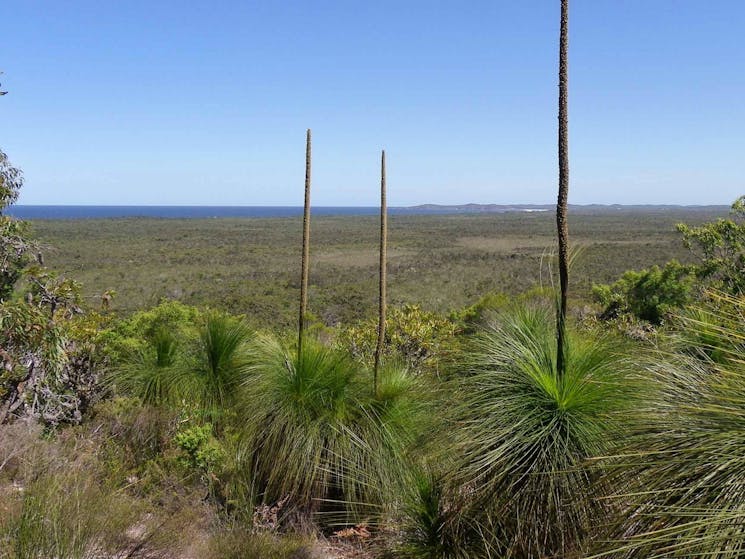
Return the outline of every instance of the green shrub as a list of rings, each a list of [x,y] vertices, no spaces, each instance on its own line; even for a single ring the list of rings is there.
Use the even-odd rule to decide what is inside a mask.
[[[312,542],[300,536],[282,535],[267,533],[257,533],[238,528],[233,528],[212,537],[209,547],[209,559],[313,559],[318,556],[311,551]]]
[[[470,334],[474,333],[484,322],[490,314],[506,308],[512,299],[505,294],[492,292],[483,296],[474,304],[454,312],[450,313],[450,319],[457,324],[459,324],[463,332]]]
[[[443,361],[457,351],[456,329],[454,323],[436,313],[426,311],[415,305],[406,305],[401,308],[388,308],[384,355],[388,358],[402,360],[411,370],[439,372]],[[369,319],[349,328],[343,329],[339,337],[340,345],[350,351],[355,358],[368,365],[372,363],[376,345],[377,319]]]
[[[735,201],[731,207],[731,219],[721,219],[696,227],[690,227],[684,224],[678,224],[677,229],[683,236],[684,244],[699,255],[700,263],[695,268],[696,275],[709,283],[711,287],[723,290],[731,294],[740,294],[745,293],[745,237],[745,195]]]
[[[159,337],[166,333],[174,340],[186,347],[199,337],[199,327],[204,323],[203,312],[194,307],[187,306],[177,301],[166,300],[149,309],[140,311],[125,319],[115,323],[105,332],[104,337],[107,349],[115,363],[126,362],[143,350],[150,350],[157,346]]]
[[[128,338],[129,344],[120,344],[118,348],[129,347],[129,350],[119,352],[119,359],[110,377],[110,384],[120,393],[135,396],[147,405],[164,405],[174,407],[206,419],[218,425],[238,399],[242,385],[251,374],[253,359],[251,346],[252,332],[242,320],[220,312],[210,312],[203,315],[198,325],[189,325],[183,339],[177,337],[178,328],[167,327],[159,312],[146,320],[147,327],[139,326],[134,330],[143,332],[142,338]],[[169,321],[174,307],[182,317],[183,306],[176,304],[167,304],[165,315]]]
[[[179,431],[174,438],[175,445],[184,452],[182,464],[189,468],[193,468],[206,475],[212,475],[221,468],[225,460],[225,453],[222,447],[213,435],[212,425],[208,423],[203,425],[198,425]]]
[[[656,324],[661,324],[666,315],[681,308],[691,301],[695,278],[692,267],[682,265],[674,260],[669,262],[662,268],[655,266],[645,270],[625,272],[619,280],[610,285],[593,285],[593,298],[603,306],[602,318],[615,318],[625,313],[629,313],[640,319]]]

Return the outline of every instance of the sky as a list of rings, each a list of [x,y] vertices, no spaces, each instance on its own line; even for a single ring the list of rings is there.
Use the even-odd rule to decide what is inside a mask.
[[[313,130],[313,203],[324,206],[365,206],[378,204],[380,149],[386,149],[389,205],[484,203],[554,203],[557,189],[557,88],[559,0],[361,1],[306,0],[213,2],[5,0],[0,4],[2,89],[10,92],[0,99],[0,146],[27,177],[19,204],[210,205],[303,205],[305,129]],[[745,2],[740,0],[570,0],[570,204],[728,204],[745,192]]]

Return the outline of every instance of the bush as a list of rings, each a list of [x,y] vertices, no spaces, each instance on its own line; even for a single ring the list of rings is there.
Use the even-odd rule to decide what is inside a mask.
[[[163,301],[156,306],[147,310],[137,312],[130,317],[115,323],[103,334],[107,349],[116,364],[125,363],[130,360],[132,356],[152,349],[157,346],[158,338],[166,334],[173,340],[186,347],[198,338],[200,325],[203,324],[203,313],[194,307],[187,306],[177,301]]]
[[[612,285],[593,285],[593,298],[603,306],[602,317],[606,319],[615,318],[628,312],[637,318],[661,325],[665,316],[683,307],[691,301],[695,278],[692,267],[682,265],[674,260],[669,262],[662,268],[656,266],[640,271],[627,271]]]
[[[455,338],[456,328],[454,323],[436,313],[426,311],[415,305],[407,305],[400,308],[392,308],[388,310],[384,355],[395,360],[401,360],[412,370],[438,373],[444,361],[457,351],[457,342]],[[368,366],[373,362],[377,339],[377,319],[369,319],[342,331],[339,337],[340,346],[348,350],[357,359]]]
[[[731,219],[721,219],[696,227],[690,227],[684,224],[678,224],[677,229],[682,235],[686,247],[698,253],[701,263],[694,268],[698,277],[707,281],[711,287],[723,290],[731,294],[740,294],[745,293],[745,240],[745,196],[737,199],[731,206]]]
[[[460,329],[465,333],[472,334],[476,332],[484,323],[491,314],[504,309],[509,306],[511,298],[502,293],[488,293],[482,297],[474,304],[457,311],[451,312],[450,319],[455,323],[460,325]]]
[[[0,424],[21,417],[29,417],[53,425],[68,423],[79,423],[88,409],[103,396],[104,388],[99,381],[104,375],[107,364],[99,343],[94,325],[99,323],[100,315],[81,316],[71,308],[60,308],[52,314],[48,305],[41,306],[25,301],[13,301],[0,304]]]
[[[184,452],[182,463],[187,467],[192,468],[207,476],[214,476],[214,472],[221,468],[225,460],[225,453],[218,441],[214,438],[211,423],[203,424],[184,429],[178,432],[174,439],[175,445]]]
[[[185,311],[191,317],[191,311],[178,304],[160,307],[167,312],[153,312],[145,319],[135,321],[139,325],[130,332],[141,332],[140,337],[123,338],[118,340],[119,358],[108,382],[120,393],[137,397],[146,405],[166,405],[191,413],[214,423],[217,428],[238,400],[242,385],[251,374],[253,360],[251,345],[253,334],[242,320],[223,313],[210,312],[203,316],[198,325],[190,324],[181,326],[184,338],[176,337],[180,327],[170,324],[173,307],[177,310],[176,316],[182,318]],[[125,326],[124,331],[130,331],[130,326]]]
[[[308,539],[297,536],[283,536],[267,533],[256,533],[238,528],[234,528],[212,537],[209,547],[209,559],[314,559],[319,556],[312,552]]]

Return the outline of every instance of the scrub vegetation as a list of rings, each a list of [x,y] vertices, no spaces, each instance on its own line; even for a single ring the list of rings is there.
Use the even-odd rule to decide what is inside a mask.
[[[209,306],[247,315],[255,325],[291,329],[297,324],[302,228],[301,219],[269,219],[185,219],[42,220],[31,224],[36,238],[44,245],[45,263],[82,283],[84,299],[93,307],[100,305],[100,295],[109,289],[117,293],[110,306],[123,315],[157,304],[163,298],[198,306]],[[554,217],[548,213],[512,213],[429,216],[388,216],[388,304],[393,307],[412,304],[444,314],[475,304],[488,293],[514,296],[535,287],[550,287],[547,264],[555,246]],[[697,261],[674,228],[678,222],[696,226],[727,216],[727,207],[711,209],[621,210],[571,209],[573,244],[582,249],[573,266],[571,298],[580,303],[591,300],[592,285],[612,283],[627,270],[642,270],[675,259],[685,264]],[[374,217],[312,217],[313,250],[310,265],[309,313],[325,325],[346,324],[375,315],[378,307],[379,221]]]
[[[405,558],[556,557],[737,557],[745,547],[741,487],[745,485],[739,449],[745,312],[736,272],[742,254],[741,203],[736,201],[729,216],[713,210],[665,210],[621,214],[590,211],[570,213],[576,242],[584,245],[571,270],[575,281],[565,325],[564,372],[557,367],[555,265],[550,249],[551,216],[515,214],[392,218],[388,259],[375,254],[379,221],[329,217],[315,220],[302,349],[297,348],[298,253],[293,250],[303,226],[298,220],[127,220],[34,223],[35,238],[27,225],[3,216],[4,258],[0,449],[0,556],[4,558],[183,557],[401,557]],[[126,298],[133,276],[160,273],[176,279],[182,272],[205,278],[186,293],[158,293],[159,302]],[[222,299],[216,255],[226,256],[226,268],[235,278],[235,301],[255,301],[242,307]],[[389,299],[382,341],[379,284],[383,264],[389,270]],[[68,278],[78,266],[99,279],[86,289]],[[366,296],[330,303],[333,283]],[[484,284],[497,261],[508,267]],[[257,296],[284,275],[281,288]],[[154,264],[166,254],[177,265]],[[128,264],[129,276],[111,272]]]
[[[736,199],[729,214],[712,210],[569,210],[568,0],[561,0],[558,199],[556,213],[396,217],[387,222],[385,153],[381,154],[381,218],[310,218],[311,133],[307,130],[305,219],[46,221],[30,225],[4,215],[23,185],[23,175],[0,151],[0,559],[199,558],[213,559],[392,558],[414,559],[559,558],[733,558],[745,556],[745,204]]]

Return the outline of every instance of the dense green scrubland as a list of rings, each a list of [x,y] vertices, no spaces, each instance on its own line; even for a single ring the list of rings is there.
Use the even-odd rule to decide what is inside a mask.
[[[85,299],[94,307],[100,294],[109,289],[116,291],[113,308],[126,314],[156,304],[161,298],[176,299],[187,304],[216,307],[247,315],[256,326],[282,328],[294,325],[300,278],[300,240],[302,228],[300,219],[221,219],[201,220],[117,219],[113,220],[41,221],[32,224],[36,235],[45,246],[46,264],[82,282]],[[550,285],[546,267],[555,245],[555,226],[552,213],[511,213],[438,216],[391,216],[389,227],[389,292],[392,305],[417,304],[428,310],[446,313],[475,303],[487,293],[519,294],[533,287]],[[593,284],[611,283],[627,270],[638,270],[673,259],[691,263],[693,257],[674,228],[679,221],[694,225],[726,215],[727,209],[675,209],[647,212],[576,210],[571,217],[573,243],[582,249],[573,266],[571,297],[588,302]],[[312,221],[312,235],[310,311],[328,326],[372,316],[377,303],[378,221],[372,217],[317,217]]]
[[[741,557],[745,551],[745,298],[745,205],[738,199],[726,218],[706,213],[576,214],[572,220],[575,239],[585,247],[574,259],[572,303],[563,349],[564,371],[557,369],[556,304],[550,216],[532,214],[402,218],[391,220],[391,299],[378,386],[373,386],[373,356],[376,346],[374,220],[326,218],[315,223],[310,299],[313,312],[300,350],[292,323],[297,298],[299,222],[292,220],[38,222],[41,247],[26,225],[1,214],[22,183],[2,155],[0,206],[0,553],[1,559],[130,557],[261,558],[346,557],[430,559],[506,557]]]
[[[45,268],[35,261],[36,244],[16,222],[3,218],[4,234],[28,243],[21,252],[7,253],[2,304],[2,416],[0,452],[0,557],[217,557],[736,557],[745,549],[742,452],[745,376],[742,359],[745,308],[738,284],[744,232],[737,203],[732,218],[715,220],[706,212],[575,216],[575,233],[586,246],[577,258],[565,375],[557,376],[549,216],[506,215],[402,218],[392,221],[392,297],[379,390],[373,390],[371,367],[375,345],[374,292],[373,221],[327,218],[316,222],[311,299],[316,314],[299,355],[290,323],[297,293],[297,220],[41,222],[34,225],[45,246],[58,239]],[[52,268],[92,278],[95,288],[82,289]],[[164,292],[141,292],[160,273]],[[111,304],[94,295],[111,287],[117,292]],[[623,274],[617,259],[645,269]],[[335,280],[347,298],[331,300]],[[187,285],[189,290],[167,293],[165,285]],[[704,226],[674,228],[679,219]],[[617,282],[592,286],[594,277]]]

